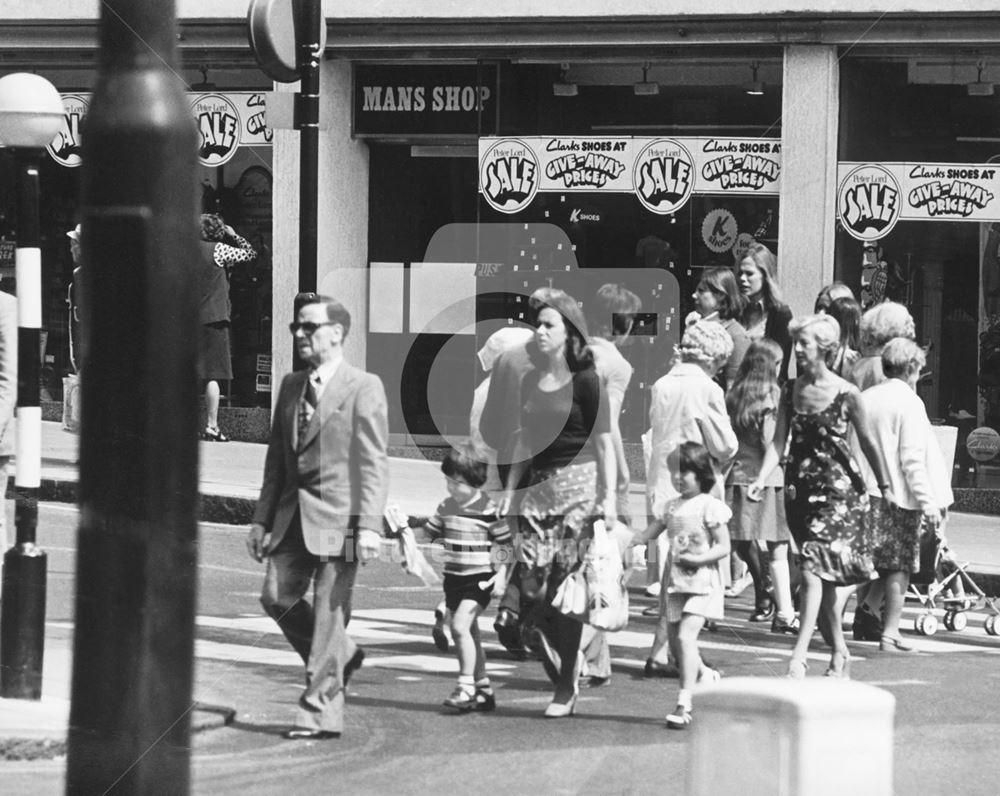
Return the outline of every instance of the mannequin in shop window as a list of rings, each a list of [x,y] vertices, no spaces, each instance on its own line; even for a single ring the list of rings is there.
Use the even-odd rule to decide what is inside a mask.
[[[991,325],[1000,322],[1000,224],[995,222],[990,225],[987,241],[984,247],[981,274],[985,313]]]
[[[199,361],[199,376],[205,383],[206,425],[201,436],[206,441],[226,442],[230,439],[219,429],[218,416],[221,395],[219,381],[233,379],[230,340],[230,322],[231,304],[229,294],[229,272],[234,265],[251,263],[257,256],[253,247],[219,216],[214,214],[202,214],[201,219],[201,258],[199,274],[200,291],[201,355]]]

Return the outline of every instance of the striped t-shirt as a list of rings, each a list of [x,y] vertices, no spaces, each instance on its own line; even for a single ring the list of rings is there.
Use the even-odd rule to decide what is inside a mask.
[[[425,529],[432,540],[441,540],[445,552],[444,573],[454,575],[469,575],[493,572],[491,553],[494,544],[504,546],[511,544],[511,535],[507,521],[498,517],[496,505],[481,491],[476,498],[464,505],[460,504],[450,496],[439,504],[433,517],[428,520]]]

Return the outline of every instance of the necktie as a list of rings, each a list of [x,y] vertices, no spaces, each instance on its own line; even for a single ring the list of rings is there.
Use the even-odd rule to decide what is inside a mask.
[[[317,403],[317,396],[316,387],[311,374],[307,381],[306,386],[300,407],[298,419],[298,441],[301,446],[306,434],[312,415]]]

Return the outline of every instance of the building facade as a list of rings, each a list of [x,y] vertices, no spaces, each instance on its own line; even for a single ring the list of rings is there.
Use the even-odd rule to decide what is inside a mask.
[[[1000,165],[1000,98],[992,92],[1000,77],[1000,10],[980,0],[951,3],[946,13],[929,0],[812,0],[733,2],[508,2],[501,6],[445,0],[406,3],[347,0],[326,6],[327,38],[322,70],[318,286],[346,302],[355,317],[347,354],[384,378],[391,398],[391,431],[400,440],[464,435],[472,391],[483,374],[469,363],[490,330],[524,320],[524,296],[542,283],[564,287],[584,302],[602,281],[622,281],[641,294],[645,326],[625,352],[637,370],[622,422],[632,442],[644,429],[647,388],[663,371],[702,268],[731,264],[752,240],[775,250],[783,296],[796,314],[810,311],[819,288],[835,278],[847,283],[866,304],[888,298],[907,304],[929,353],[928,376],[919,386],[931,418],[958,428],[956,485],[1000,487]],[[274,130],[270,150],[273,215],[270,344],[274,374],[291,368],[292,348],[284,329],[297,288],[298,136],[293,130]],[[268,87],[245,50],[245,2],[178,3],[185,73],[196,82],[198,65],[232,64],[231,90]],[[30,13],[0,0],[0,17],[19,16],[40,42],[59,36],[85,38],[92,20],[39,21],[43,0]],[[69,85],[53,80],[62,91],[88,88],[83,77]]]

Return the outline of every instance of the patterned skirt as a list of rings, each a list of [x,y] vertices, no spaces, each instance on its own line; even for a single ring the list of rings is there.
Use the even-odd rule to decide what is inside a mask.
[[[521,503],[519,515],[519,537],[516,541],[523,595],[529,599],[543,599],[550,601],[564,578],[581,560],[580,541],[591,535],[594,516],[597,478],[596,462],[591,461],[548,470],[539,470],[532,473],[531,483]]]
[[[873,539],[873,562],[876,570],[897,571],[913,573],[920,571],[920,539],[923,516],[922,510],[904,508],[882,498],[871,498],[869,521]]]

